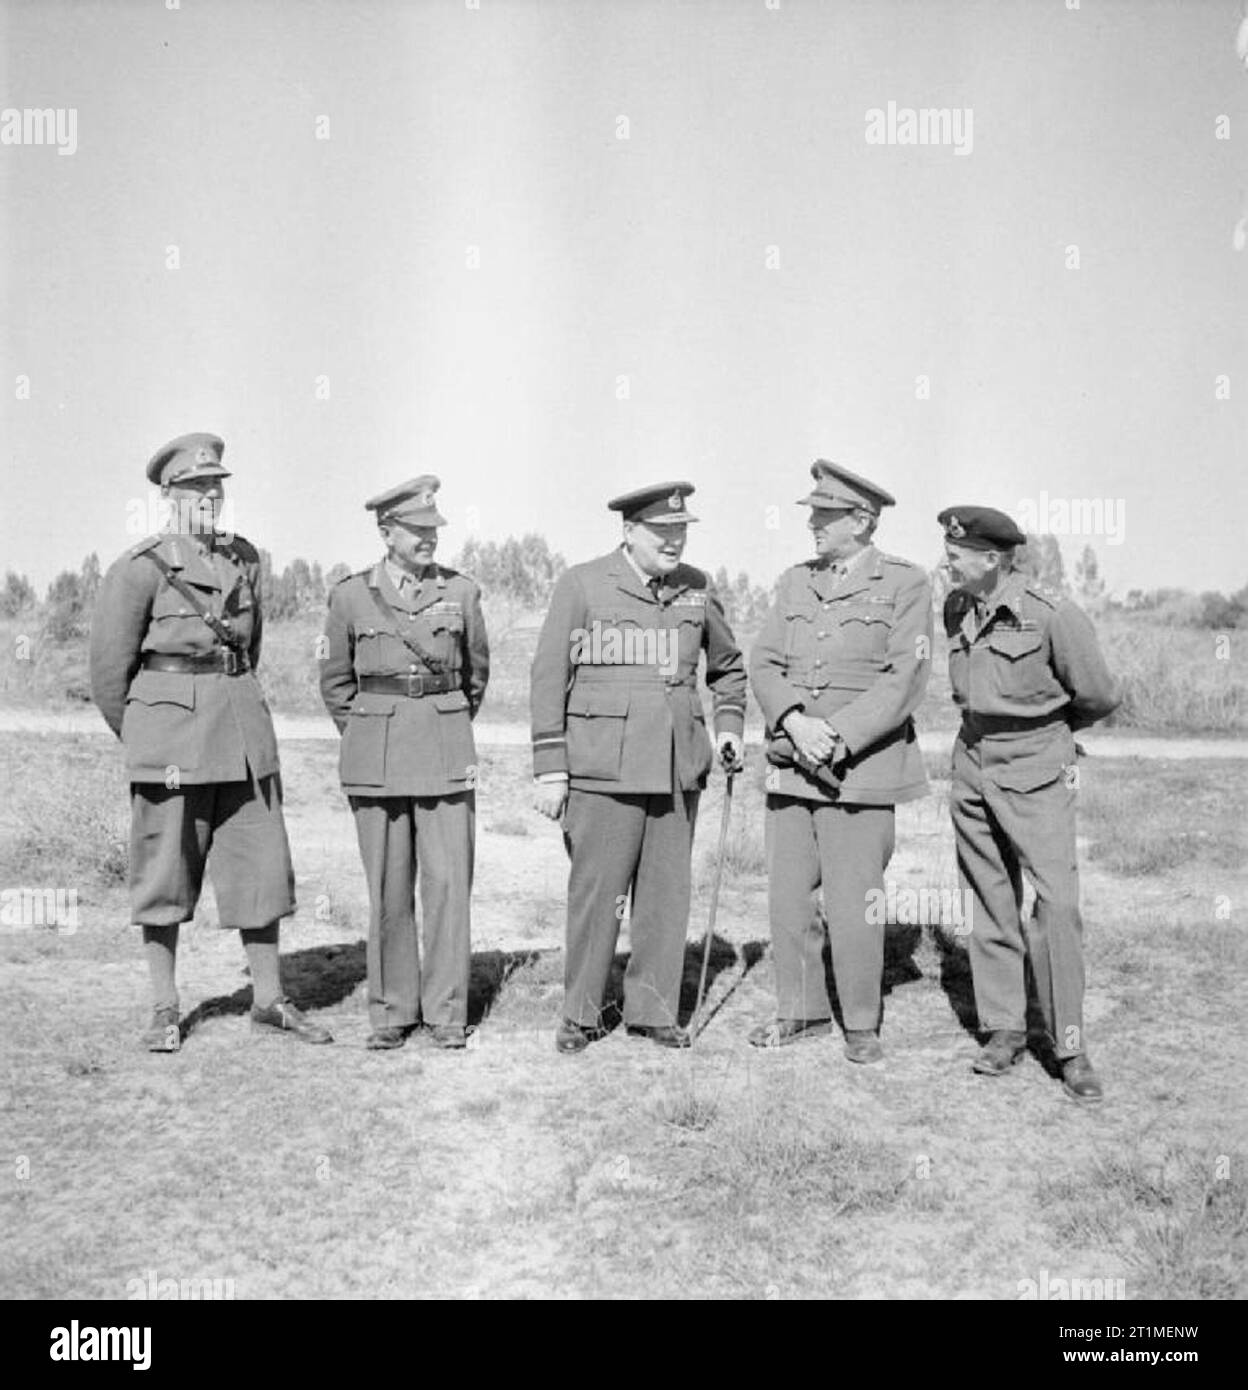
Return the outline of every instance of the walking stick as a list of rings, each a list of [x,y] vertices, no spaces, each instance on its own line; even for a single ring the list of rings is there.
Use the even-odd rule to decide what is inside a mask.
[[[720,887],[723,873],[725,847],[731,811],[732,795],[736,770],[730,766],[727,771],[715,868],[711,892],[709,918],[704,941],[699,983],[694,1012],[689,1027],[690,1041],[696,1038],[698,1031],[697,1026],[704,998],[711,949],[717,912]]]

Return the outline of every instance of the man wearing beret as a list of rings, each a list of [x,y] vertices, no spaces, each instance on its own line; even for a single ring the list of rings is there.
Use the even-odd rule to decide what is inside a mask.
[[[489,652],[478,587],[469,577],[434,562],[439,527],[447,524],[436,507],[437,477],[422,474],[369,500],[364,506],[375,514],[386,558],[340,582],[330,594],[320,686],[325,705],[341,734],[340,777],[355,818],[371,906],[367,964],[371,1033],[365,1045],[372,1050],[395,1050],[423,1026],[436,1046],[455,1049],[465,1047],[470,965],[470,907],[475,837],[476,756],[471,723],[487,688]],[[423,925],[423,957],[417,937],[414,899],[419,876]]]
[[[561,818],[570,861],[564,1015],[555,1041],[559,1052],[578,1053],[603,1032],[604,997],[625,904],[631,900],[630,957],[624,980],[624,1022],[629,1034],[668,1047],[688,1047],[689,1037],[676,1023],[690,900],[690,857],[699,797],[714,759],[697,688],[698,659],[706,652],[706,682],[713,693],[717,754],[725,766],[740,767],[746,686],[742,657],[706,573],[681,562],[691,517],[685,501],[694,490],[688,482],[665,482],[618,497],[607,504],[623,518],[623,545],[602,557],[570,568],[555,586],[532,666],[531,701],[536,807],[552,820]]]
[[[132,829],[129,878],[133,920],[142,927],[155,1011],[144,1041],[152,1052],[177,1052],[181,1041],[174,967],[180,923],[193,917],[206,868],[211,872],[222,926],[241,931],[253,984],[252,1028],[313,1043],[331,1043],[329,1031],[301,1014],[281,993],[278,959],[278,921],[295,910],[293,872],[283,817],[279,762],[271,716],[255,674],[262,632],[259,554],[247,540],[220,531],[224,442],[213,434],[195,433],[173,440],[154,456],[146,469],[172,513],[166,530],[134,546],[108,569],[96,600],[90,646],[92,699],[124,746],[131,794]]]
[[[1024,1051],[1027,1042],[1025,963],[1030,961],[1049,1043],[1060,1066],[1065,1091],[1079,1102],[1101,1101],[1103,1089],[1087,1055],[1082,1016],[1084,973],[1075,832],[1075,732],[1108,715],[1119,702],[1090,621],[1073,602],[1014,568],[1014,552],[1026,538],[1008,515],[990,508],[958,505],[939,513],[952,588],[944,607],[951,685],[963,722],[954,745],[951,806],[961,882],[972,894],[973,921],[968,944],[979,1022],[989,1039],[972,1066],[982,1075],[1006,1074]],[[1020,918],[1024,872],[1036,891],[1033,915],[1025,930]]]
[[[879,1062],[884,927],[869,914],[894,848],[895,804],[925,796],[928,786],[911,716],[921,701],[929,675],[932,626],[930,584],[922,568],[876,549],[872,539],[882,509],[895,501],[885,490],[836,463],[818,460],[811,468],[815,489],[798,504],[808,506],[816,555],[781,575],[776,600],[749,658],[752,686],[767,723],[766,838],[771,929],[778,1001],[775,1021],[753,1029],[748,1040],[757,1047],[780,1046],[831,1032],[831,1009],[822,962],[823,930],[812,910],[812,895],[822,886],[833,970],[844,1023],[846,1056],[855,1063]]]

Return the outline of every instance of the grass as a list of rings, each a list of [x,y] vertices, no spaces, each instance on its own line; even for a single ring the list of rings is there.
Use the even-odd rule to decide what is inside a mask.
[[[762,789],[753,775],[740,779],[712,962],[716,1014],[691,1052],[669,1052],[614,1032],[573,1058],[556,1054],[552,1036],[562,1009],[564,850],[556,827],[537,822],[526,837],[493,828],[527,813],[527,749],[490,747],[483,753],[470,1009],[478,1045],[456,1055],[412,1043],[397,1053],[366,1053],[365,901],[353,828],[335,788],[333,744],[285,744],[284,773],[301,908],[282,929],[285,986],[336,1033],[335,1047],[309,1048],[248,1035],[245,959],[234,934],[214,930],[210,911],[184,931],[178,966],[184,1011],[197,1018],[179,1055],[154,1058],[133,1045],[147,1017],[143,965],[114,868],[90,878],[115,855],[126,802],[117,750],[105,740],[3,735],[0,753],[13,790],[0,823],[0,885],[70,864],[96,900],[77,933],[0,933],[0,1082],[17,1178],[0,1187],[0,1291],[8,1296],[125,1297],[126,1281],[155,1267],[161,1278],[233,1278],[238,1298],[480,1296],[1017,1298],[1020,1281],[1039,1273],[1126,1277],[1130,1297],[1243,1297],[1245,1201],[1240,997],[1248,944],[1237,918],[1248,875],[1234,848],[1244,800],[1236,764],[1089,759],[1080,789],[1089,1028],[1109,1096],[1100,1109],[1078,1109],[1030,1058],[999,1082],[976,1077],[964,945],[932,928],[894,929],[886,939],[884,1064],[855,1068],[842,1057],[839,1036],[760,1054],[743,1037],[774,1011],[761,854]],[[897,884],[949,882],[953,842],[939,794],[898,809]],[[29,830],[72,815],[74,843],[34,854]],[[718,832],[719,782],[705,796],[694,859],[701,864]],[[695,985],[706,888],[695,897],[684,993]],[[1156,849],[1182,835],[1187,858],[1174,865]],[[1231,900],[1230,919],[1215,916],[1218,896]]]
[[[129,850],[129,809],[120,772],[120,756],[110,739],[103,757],[100,738],[26,735],[0,742],[0,782],[14,791],[0,808],[0,831],[4,838],[4,884],[53,885],[76,888],[80,893],[125,882]]]
[[[1208,630],[1169,628],[1139,620],[1120,619],[1102,624],[1099,629],[1106,657],[1120,684],[1122,704],[1111,719],[1116,726],[1161,732],[1243,733],[1248,726],[1248,668],[1239,634],[1216,633]]]
[[[1173,1147],[1152,1161],[1136,1153],[1099,1158],[1082,1178],[1040,1179],[1036,1196],[1058,1239],[1096,1248],[1126,1267],[1131,1296],[1149,1298],[1243,1298],[1248,1291],[1248,1178],[1231,1168],[1228,1155],[1198,1156]]]
[[[1248,848],[1248,788],[1239,766],[1233,763],[1161,763],[1136,759],[1097,767],[1079,796],[1079,828],[1090,838],[1089,857],[1116,874],[1127,876],[1159,874],[1197,864],[1216,871],[1231,871],[1244,862]]]

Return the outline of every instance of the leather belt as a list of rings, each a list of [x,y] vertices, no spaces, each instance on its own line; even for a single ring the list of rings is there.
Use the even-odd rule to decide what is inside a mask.
[[[987,735],[1035,730],[1052,725],[1065,725],[1067,721],[1063,713],[1059,713],[1033,717],[963,714],[963,730],[969,736],[975,738]]]
[[[398,695],[413,698],[448,692],[462,688],[461,678],[457,675],[447,674],[425,674],[416,673],[405,675],[360,675],[358,688],[361,692]]]
[[[683,686],[696,689],[696,679],[690,676],[681,677],[664,675],[657,666],[639,664],[604,664],[596,667],[586,663],[576,665],[576,684],[632,687],[650,685],[656,685],[671,688]],[[597,671],[605,674],[593,674]],[[628,672],[627,676],[619,673]]]
[[[144,669],[189,674],[219,673],[234,677],[251,671],[249,658],[246,653],[230,648],[219,648],[211,653],[197,656],[148,652],[143,655],[142,664]]]

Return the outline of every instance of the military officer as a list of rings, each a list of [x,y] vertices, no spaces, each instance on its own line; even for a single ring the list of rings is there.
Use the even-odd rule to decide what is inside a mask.
[[[1084,982],[1075,834],[1075,732],[1110,714],[1119,701],[1090,621],[1074,603],[1013,567],[1014,551],[1026,538],[1009,516],[992,508],[959,505],[941,511],[947,566],[953,586],[944,606],[951,686],[963,721],[954,745],[951,804],[960,879],[973,895],[968,947],[980,1026],[990,1037],[972,1066],[990,1077],[1008,1072],[1027,1045],[1025,962],[1030,959],[1043,1019],[1068,1094],[1081,1102],[1099,1102],[1104,1092],[1086,1051],[1082,1014]],[[1025,931],[1020,919],[1023,872],[1036,890],[1034,913]]]
[[[699,797],[713,761],[697,684],[698,658],[706,651],[706,682],[713,693],[717,751],[725,766],[740,767],[746,684],[742,657],[706,573],[681,562],[691,517],[686,500],[695,489],[687,482],[666,482],[617,497],[607,505],[623,517],[623,543],[617,550],[567,570],[555,587],[531,669],[531,709],[537,810],[562,822],[570,862],[564,1016],[555,1041],[559,1052],[577,1053],[602,1032],[604,996],[623,912],[631,894],[631,954],[624,981],[624,1021],[629,1033],[668,1047],[688,1047],[688,1034],[676,1024],[690,897],[690,856]]]
[[[894,849],[895,804],[926,795],[927,781],[911,717],[922,698],[929,674],[932,627],[930,583],[921,567],[876,549],[872,539],[882,508],[895,504],[888,492],[838,464],[820,459],[811,468],[815,488],[798,504],[808,506],[816,555],[780,576],[775,601],[749,657],[752,687],[767,722],[766,840],[770,920],[778,997],[776,1020],[749,1033],[754,1046],[779,1046],[830,1032],[833,1026],[822,961],[823,931],[812,911],[812,894],[822,885],[833,969],[844,1020],[846,1056],[866,1064],[884,1057],[879,1037],[884,931],[868,911]]]
[[[370,900],[370,923],[367,962],[371,1032],[365,1046],[375,1050],[396,1049],[422,1025],[438,1047],[465,1047],[470,963],[470,907],[475,837],[476,756],[471,722],[478,710],[488,681],[489,652],[478,587],[469,577],[434,562],[439,528],[447,524],[436,506],[439,478],[423,474],[364,503],[375,515],[386,558],[337,584],[330,595],[320,684],[324,701],[341,734],[340,777],[355,818]],[[413,896],[420,877],[424,966],[417,937]]]
[[[154,1052],[174,1052],[181,1044],[174,964],[180,923],[193,917],[206,866],[212,874],[221,923],[242,933],[253,984],[252,1028],[319,1044],[333,1041],[328,1030],[301,1014],[281,992],[278,959],[278,921],[295,910],[293,871],[283,816],[279,761],[270,712],[255,674],[262,632],[259,553],[247,540],[220,530],[224,443],[215,434],[193,433],[174,440],[156,453],[147,466],[148,480],[159,485],[170,515],[166,530],[135,545],[108,569],[97,596],[90,642],[91,690],[107,724],[124,744],[133,815],[129,877],[133,920],[142,927],[155,1011],[143,1041]]]

